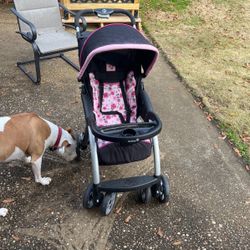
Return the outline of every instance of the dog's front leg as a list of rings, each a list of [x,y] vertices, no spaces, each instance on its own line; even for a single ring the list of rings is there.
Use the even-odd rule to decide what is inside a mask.
[[[32,159],[32,169],[34,174],[35,180],[35,182],[40,183],[43,185],[49,185],[51,181],[51,178],[49,177],[42,177],[41,174],[41,169],[42,159],[42,155],[41,157],[34,161]]]

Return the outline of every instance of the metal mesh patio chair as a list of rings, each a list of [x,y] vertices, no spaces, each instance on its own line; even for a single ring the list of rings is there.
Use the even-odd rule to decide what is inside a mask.
[[[78,71],[79,67],[66,57],[63,53],[67,51],[74,50],[78,48],[76,37],[69,32],[67,32],[62,24],[60,12],[60,8],[62,8],[64,12],[68,12],[74,16],[74,13],[70,11],[56,0],[14,0],[15,8],[10,9],[17,18],[19,30],[18,32],[22,37],[24,39],[32,45],[34,56],[34,60],[25,61],[21,62],[17,62],[17,66],[35,83],[39,84],[41,80],[40,67],[40,60],[50,59],[60,57]],[[35,63],[35,76],[34,76],[26,70],[25,65],[30,63]]]

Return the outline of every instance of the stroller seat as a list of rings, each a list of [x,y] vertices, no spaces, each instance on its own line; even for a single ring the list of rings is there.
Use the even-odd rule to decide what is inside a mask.
[[[89,73],[90,84],[92,88],[93,110],[95,117],[97,126],[101,127],[126,123],[137,123],[137,111],[136,88],[136,82],[133,71],[130,71],[127,75],[124,81],[116,82],[118,81],[110,82],[99,82],[93,73]],[[106,165],[119,164],[142,160],[151,155],[151,140],[145,140],[132,144],[126,144],[116,143],[99,139],[98,138],[97,145],[98,157],[101,164]],[[114,72],[116,67],[110,64],[106,64],[106,72]]]

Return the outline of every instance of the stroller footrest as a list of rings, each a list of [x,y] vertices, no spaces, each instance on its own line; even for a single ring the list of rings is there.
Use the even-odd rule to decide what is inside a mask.
[[[130,177],[121,179],[111,180],[102,182],[98,185],[98,189],[99,191],[112,192],[124,192],[136,190],[146,188],[152,186],[160,181],[160,178],[152,176],[133,176],[135,177]]]

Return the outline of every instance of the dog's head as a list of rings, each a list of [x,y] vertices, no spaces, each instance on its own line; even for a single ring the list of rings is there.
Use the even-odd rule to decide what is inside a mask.
[[[63,141],[60,147],[60,148],[57,149],[57,153],[62,156],[65,160],[69,161],[73,161],[77,156],[76,151],[76,141],[71,128],[67,128],[69,129],[63,130]]]

